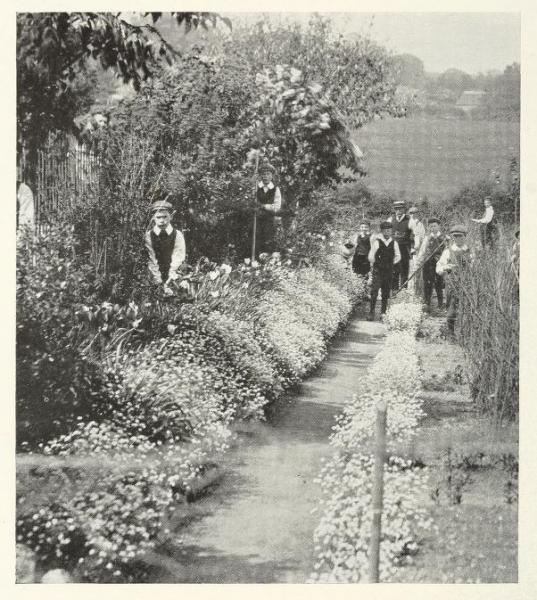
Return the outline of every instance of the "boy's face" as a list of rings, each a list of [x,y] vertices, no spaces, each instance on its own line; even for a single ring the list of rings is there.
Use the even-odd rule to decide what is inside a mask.
[[[392,228],[383,228],[381,231],[381,232],[383,236],[386,240],[390,238],[392,233]]]
[[[487,207],[491,206],[491,202],[490,199],[485,199],[484,202],[484,206]]]
[[[272,180],[272,172],[270,171],[265,171],[261,172],[261,178],[264,185],[268,185]]]
[[[403,208],[401,207],[396,207],[395,210],[395,214],[397,218],[400,218],[404,213]]]
[[[365,235],[367,235],[369,232],[369,226],[366,224],[360,224],[360,234]]]
[[[155,222],[156,226],[162,229],[164,229],[170,224],[171,220],[171,215],[168,211],[163,209],[160,209],[155,212],[153,217]]]
[[[464,244],[466,235],[459,233],[455,234],[452,234],[453,240],[455,244],[458,247],[462,247]]]
[[[439,224],[437,223],[431,223],[429,226],[430,231],[431,233],[436,235],[440,230]]]

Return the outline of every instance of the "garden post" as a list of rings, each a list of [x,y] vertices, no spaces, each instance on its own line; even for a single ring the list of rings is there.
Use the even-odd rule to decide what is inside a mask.
[[[372,526],[369,551],[369,583],[379,583],[379,560],[381,533],[381,522],[383,502],[384,467],[386,451],[386,424],[387,406],[385,401],[380,401],[377,405],[376,430],[375,439],[375,457],[372,496]]]

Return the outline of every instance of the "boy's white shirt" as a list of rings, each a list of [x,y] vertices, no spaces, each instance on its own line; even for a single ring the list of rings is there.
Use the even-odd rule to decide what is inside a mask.
[[[437,263],[436,267],[436,271],[438,275],[444,275],[447,269],[455,265],[453,265],[450,260],[451,258],[451,251],[468,251],[469,247],[465,244],[459,248],[456,244],[452,243],[449,247],[445,248],[440,258]]]
[[[387,247],[393,239],[394,245],[394,254],[393,265],[397,264],[401,259],[400,249],[397,242],[391,237],[386,240],[382,235],[377,236],[379,237],[372,238],[371,244],[371,248],[368,257],[368,259],[371,264],[374,264],[375,259],[375,255],[379,247],[379,240],[382,240]]]
[[[186,247],[184,237],[181,231],[177,229],[174,247],[172,253],[171,262],[169,271],[168,280],[175,280],[179,278],[178,269],[185,260],[186,256]],[[150,230],[145,235],[145,243],[149,257],[148,268],[156,283],[163,283],[161,275],[151,239]],[[165,230],[169,236],[175,228],[169,223]],[[161,232],[160,228],[156,226],[152,230],[157,236]]]
[[[419,266],[424,260],[428,251],[427,246],[428,248],[428,243],[431,238],[436,239],[443,236],[442,232],[438,231],[435,235],[431,232],[425,236],[422,243],[417,257],[417,262]]]
[[[282,199],[281,194],[279,187],[275,186],[272,181],[265,185],[262,181],[258,183],[258,188],[262,189],[266,192],[271,189],[275,189],[274,202],[271,204],[263,204],[264,207],[269,209],[274,212],[278,212],[281,208]]]
[[[474,222],[478,223],[487,224],[491,222],[493,218],[494,214],[494,210],[492,206],[487,206],[485,210],[484,216],[480,219],[473,219]]]

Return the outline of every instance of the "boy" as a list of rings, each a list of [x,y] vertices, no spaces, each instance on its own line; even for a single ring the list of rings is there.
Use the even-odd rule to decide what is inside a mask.
[[[412,231],[409,224],[409,217],[405,213],[405,205],[404,201],[398,200],[393,203],[395,214],[389,217],[388,221],[391,222],[393,229],[393,236],[399,248],[401,258],[394,269],[393,284],[393,289],[397,290],[403,287],[407,287],[407,282],[409,274],[409,270],[412,242]]]
[[[417,257],[426,234],[424,223],[422,222],[420,210],[414,205],[408,210],[409,218],[409,227],[412,233],[412,238],[413,246],[411,249],[411,257],[409,269],[409,277],[413,277],[412,276],[418,267],[418,262]],[[418,276],[414,276],[409,283],[409,286],[416,296],[421,295],[422,291],[421,278]]]
[[[381,234],[374,239],[371,244],[371,249],[368,256],[372,271],[372,282],[370,296],[370,312],[367,320],[374,320],[375,316],[375,307],[379,289],[381,292],[381,315],[385,314],[392,284],[394,265],[397,265],[401,259],[401,255],[398,243],[391,237],[392,233],[392,222],[385,221],[380,224]]]
[[[461,283],[457,276],[461,273],[461,268],[470,260],[470,252],[466,242],[467,229],[463,226],[453,226],[450,231],[452,242],[450,246],[444,249],[436,265],[436,273],[444,277],[446,283],[447,293],[447,324],[449,333],[454,336],[455,326],[460,301]]]
[[[496,221],[490,195],[484,198],[485,213],[481,219],[472,219],[472,221],[481,225],[481,242],[483,249],[488,246],[492,248],[494,244],[494,239],[496,231]]]
[[[428,312],[430,309],[433,287],[436,293],[438,306],[439,310],[443,308],[443,294],[444,282],[442,276],[436,272],[436,267],[444,248],[446,240],[440,229],[440,224],[438,218],[433,217],[428,219],[428,233],[421,244],[417,259],[417,268],[422,268],[422,274],[424,293],[424,298]]]
[[[179,277],[178,272],[179,268],[186,258],[185,240],[182,232],[174,228],[171,224],[171,219],[173,215],[173,206],[165,200],[153,203],[151,208],[154,227],[145,234],[145,243],[149,258],[148,268],[156,284],[164,284],[164,291],[166,295],[174,294],[169,285]]]
[[[279,187],[275,185],[273,181],[274,169],[270,163],[266,162],[261,165],[259,172],[261,179],[258,183],[256,195],[259,210],[257,216],[256,249],[257,253],[271,253],[276,250],[275,245],[276,232],[277,228],[280,224],[281,218],[278,214],[281,209],[282,199]]]
[[[370,224],[367,220],[361,220],[359,232],[356,238],[355,249],[352,264],[353,271],[358,275],[367,278],[370,272],[369,253],[371,249]]]

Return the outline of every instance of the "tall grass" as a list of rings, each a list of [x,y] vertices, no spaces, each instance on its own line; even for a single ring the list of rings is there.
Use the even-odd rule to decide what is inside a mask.
[[[473,260],[458,274],[460,290],[459,331],[459,340],[466,354],[472,395],[481,412],[491,415],[498,422],[508,419],[515,419],[518,415],[519,369],[519,294],[518,251],[514,249],[514,232],[508,228],[500,228],[494,248],[480,248],[477,238],[469,241],[475,249]]]

